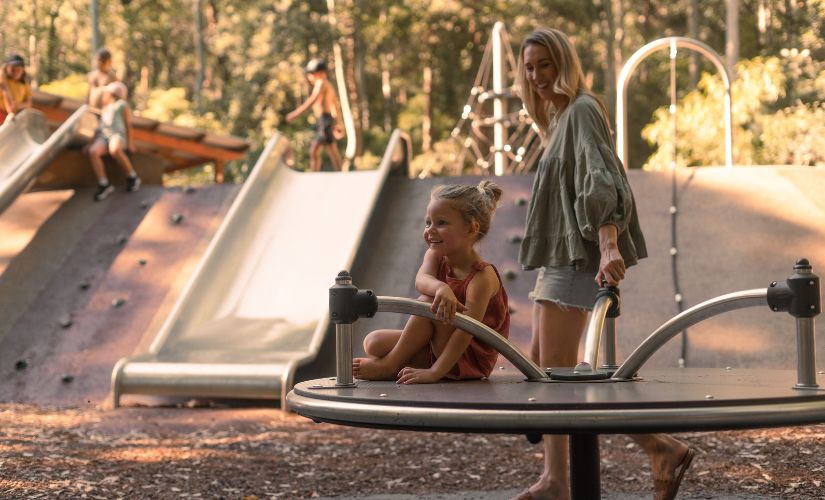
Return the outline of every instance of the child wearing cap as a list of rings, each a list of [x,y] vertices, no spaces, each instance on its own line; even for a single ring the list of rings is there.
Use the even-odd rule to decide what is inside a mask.
[[[341,170],[341,160],[335,140],[343,136],[343,130],[340,124],[338,110],[339,102],[334,88],[327,78],[327,65],[322,59],[311,59],[304,70],[312,89],[311,96],[297,108],[286,116],[286,121],[290,122],[299,116],[311,107],[316,119],[316,134],[310,146],[310,170],[314,172],[320,171],[321,164],[320,157],[321,149],[325,148],[335,170]]]
[[[141,182],[124,150],[135,151],[132,129],[132,116],[127,100],[127,87],[121,82],[115,81],[102,87],[101,100],[103,107],[99,123],[92,142],[88,150],[93,171],[98,181],[98,187],[93,199],[101,201],[108,197],[115,189],[106,176],[102,156],[109,153],[127,173],[127,191],[132,192],[137,191],[140,186]]]
[[[25,60],[20,56],[15,54],[7,58],[0,73],[0,125],[7,119],[23,109],[32,107],[32,91],[28,81],[25,69]]]

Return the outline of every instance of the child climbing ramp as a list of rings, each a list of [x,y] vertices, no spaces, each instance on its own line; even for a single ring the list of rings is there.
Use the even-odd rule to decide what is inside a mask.
[[[428,247],[415,280],[416,289],[423,295],[419,299],[429,302],[436,319],[411,316],[403,330],[377,330],[368,334],[364,341],[364,348],[369,358],[354,358],[352,375],[363,380],[395,380],[400,384],[432,383],[444,379],[460,380],[488,377],[494,367],[498,354],[496,350],[479,342],[469,334],[450,325],[456,313],[460,312],[480,321],[504,337],[508,338],[510,321],[507,295],[497,269],[491,264],[484,261],[474,247],[489,231],[492,217],[499,204],[502,192],[497,184],[484,180],[476,186],[464,185],[438,186],[432,191],[425,218],[424,239]]]

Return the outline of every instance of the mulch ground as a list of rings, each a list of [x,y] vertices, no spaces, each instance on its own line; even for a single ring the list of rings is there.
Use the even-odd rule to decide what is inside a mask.
[[[309,498],[323,496],[363,496],[390,492],[412,494],[523,488],[541,472],[541,447],[529,444],[524,437],[503,435],[470,435],[384,431],[319,424],[269,408],[128,408],[116,410],[44,408],[17,404],[0,404],[0,498]],[[792,499],[825,498],[825,457],[822,448],[825,426],[679,435],[697,449],[698,455],[683,484],[682,493],[698,495],[703,492],[746,493]],[[650,492],[650,474],[643,453],[625,436],[602,436],[602,491]]]

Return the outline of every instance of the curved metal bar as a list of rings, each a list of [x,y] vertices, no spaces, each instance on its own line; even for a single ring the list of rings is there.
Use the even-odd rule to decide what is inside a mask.
[[[661,347],[673,337],[683,330],[705,319],[730,311],[750,307],[767,305],[767,289],[752,289],[719,296],[699,304],[672,318],[663,324],[638,346],[618,369],[612,378],[618,380],[629,380],[635,375],[643,364]]]
[[[592,371],[596,369],[598,365],[598,359],[599,349],[602,333],[604,331],[606,316],[613,302],[609,296],[602,296],[597,300],[595,304],[586,328],[584,359],[574,368],[578,371]]]
[[[452,324],[457,328],[466,332],[495,349],[518,369],[530,380],[537,380],[550,378],[546,372],[528,358],[514,345],[496,332],[477,320],[462,314],[456,314]],[[420,316],[435,320],[435,316],[430,309],[430,304],[412,299],[386,296],[377,296],[378,312],[390,312]]]
[[[725,145],[725,159],[727,167],[732,167],[732,135],[731,86],[729,74],[725,65],[718,53],[705,43],[686,37],[667,37],[650,42],[635,52],[627,61],[620,72],[616,87],[617,96],[616,101],[617,110],[616,111],[617,155],[627,170],[627,154],[628,148],[626,130],[627,115],[626,102],[626,88],[631,75],[638,65],[650,54],[657,51],[669,48],[673,45],[693,50],[705,56],[714,64],[721,76],[725,90],[724,105]]]

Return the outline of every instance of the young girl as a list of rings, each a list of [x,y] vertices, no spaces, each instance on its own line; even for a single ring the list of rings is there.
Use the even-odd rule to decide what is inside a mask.
[[[0,124],[3,124],[7,117],[10,117],[26,108],[32,108],[32,91],[25,70],[25,60],[20,56],[16,54],[9,57],[5,62],[0,73]]]
[[[424,237],[428,248],[416,277],[416,289],[423,295],[419,299],[433,303],[431,309],[438,320],[411,316],[403,330],[379,330],[372,332],[364,339],[364,350],[371,357],[353,359],[354,377],[364,380],[396,380],[400,384],[433,383],[445,378],[455,380],[488,377],[494,367],[498,353],[451,324],[456,313],[461,312],[482,322],[507,339],[509,332],[508,300],[498,272],[493,265],[483,261],[474,245],[488,233],[492,216],[498,206],[502,191],[497,185],[489,181],[481,181],[478,186],[450,185],[435,187],[426,211]]]
[[[131,111],[126,100],[127,90],[126,86],[120,82],[112,82],[102,88],[102,98],[103,108],[99,124],[92,143],[89,148],[90,161],[95,175],[98,181],[98,188],[94,196],[95,201],[101,201],[108,197],[115,189],[106,177],[102,156],[109,153],[127,173],[127,191],[132,192],[137,191],[141,182],[124,150],[135,151],[132,129]]]

